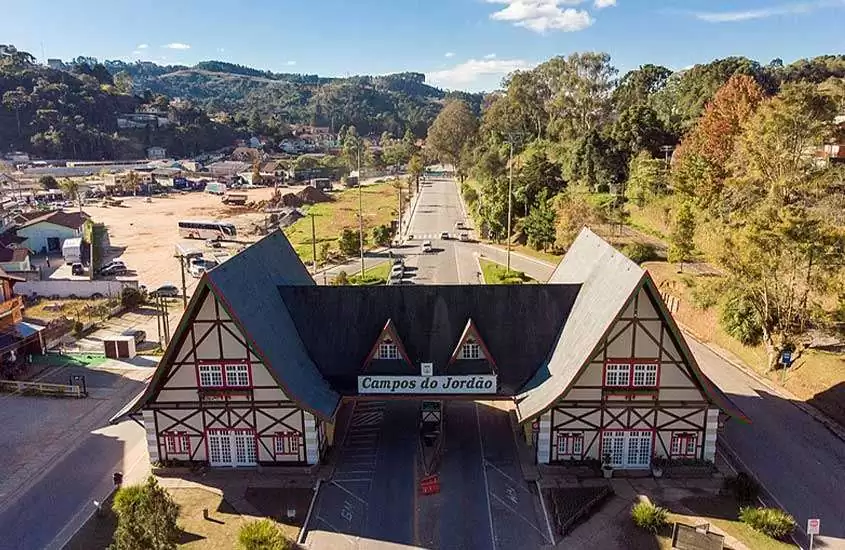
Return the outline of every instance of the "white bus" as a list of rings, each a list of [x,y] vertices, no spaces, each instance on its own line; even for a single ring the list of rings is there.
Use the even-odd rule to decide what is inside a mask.
[[[199,221],[183,220],[185,221],[178,221],[179,236],[183,238],[198,239],[231,240],[235,239],[237,235],[235,226],[229,222],[209,221]]]

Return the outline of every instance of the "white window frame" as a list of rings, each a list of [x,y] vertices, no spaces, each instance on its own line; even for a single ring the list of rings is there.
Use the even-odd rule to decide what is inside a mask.
[[[225,381],[223,370],[223,365],[219,364],[200,364],[198,367],[198,377],[200,387],[208,387],[213,388],[224,387]],[[218,379],[220,383],[215,383]]]
[[[579,432],[560,432],[558,434],[557,445],[558,457],[581,459],[583,454],[583,434]]]
[[[190,454],[190,440],[188,434],[185,432],[164,432],[165,448],[168,456],[173,455]]]
[[[657,363],[633,363],[633,375],[632,379],[634,387],[656,387],[658,383],[658,367]]]
[[[225,383],[226,387],[250,387],[250,378],[249,365],[245,363],[237,363],[233,364],[225,364]]]
[[[694,432],[677,432],[672,434],[670,445],[670,458],[695,458],[697,454],[698,434]]]
[[[400,358],[398,346],[395,342],[386,340],[379,343],[377,358],[384,360],[396,360]]]
[[[274,436],[274,456],[299,456],[299,453],[301,445],[301,435],[296,432],[288,431],[290,432],[277,432]]]
[[[484,359],[484,355],[481,348],[480,344],[476,341],[468,340],[462,346],[459,358],[463,360],[475,360]]]
[[[605,368],[604,385],[610,387],[629,387],[631,380],[631,363],[607,362]]]

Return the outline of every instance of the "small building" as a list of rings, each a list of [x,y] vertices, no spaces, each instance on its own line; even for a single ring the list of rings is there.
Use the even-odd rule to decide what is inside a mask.
[[[606,459],[615,469],[647,470],[655,457],[714,461],[719,413],[748,420],[699,368],[649,274],[586,228],[561,262],[547,285],[317,286],[284,234],[277,230],[203,276],[147,388],[112,420],[131,414],[143,417],[151,459],[201,463],[215,467],[316,465],[326,456],[341,402],[374,399],[500,401],[512,404],[540,464]]]
[[[80,212],[53,211],[31,219],[20,225],[16,231],[17,235],[26,239],[22,245],[36,253],[60,253],[64,240],[70,238],[81,237],[84,224],[90,218],[87,214]]]
[[[9,272],[23,272],[32,270],[32,266],[30,262],[30,250],[27,248],[6,248],[0,248],[0,269]]]
[[[158,160],[166,158],[166,148],[158,146],[154,146],[147,149],[147,158],[151,160]]]
[[[10,275],[0,269],[0,378],[11,379],[24,372],[26,367],[26,356],[33,354],[42,354],[45,348],[41,333],[44,328],[24,321],[23,316],[24,307],[22,297],[14,295],[14,284],[24,280]]]

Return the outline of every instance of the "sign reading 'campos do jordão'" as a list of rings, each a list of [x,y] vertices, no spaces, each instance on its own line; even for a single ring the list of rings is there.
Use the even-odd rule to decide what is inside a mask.
[[[495,394],[497,387],[497,375],[463,375],[461,376],[358,376],[358,394]]]

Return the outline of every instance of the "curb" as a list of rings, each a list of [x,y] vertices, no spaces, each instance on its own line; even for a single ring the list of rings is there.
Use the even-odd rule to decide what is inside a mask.
[[[718,349],[705,342],[686,326],[676,321],[678,325],[687,337],[691,338],[701,345],[705,347],[720,358],[756,381],[774,394],[786,399],[797,408],[820,423],[839,439],[845,442],[845,429],[838,423],[814,407],[805,403],[786,389],[779,386],[747,366],[728,357]]]

